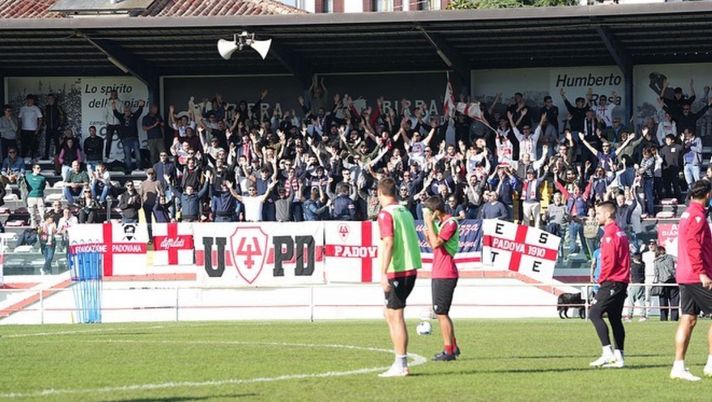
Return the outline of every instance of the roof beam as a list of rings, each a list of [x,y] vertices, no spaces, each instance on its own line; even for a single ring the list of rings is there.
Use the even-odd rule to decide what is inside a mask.
[[[609,53],[623,74],[624,78],[624,100],[626,121],[630,121],[633,111],[633,65],[632,58],[623,45],[607,28],[600,25],[594,27]]]
[[[599,25],[595,27],[596,31],[613,59],[621,70],[623,72],[632,67],[632,62],[626,50],[620,41],[606,28]]]
[[[459,82],[464,89],[464,93],[469,94],[471,89],[471,77],[470,73],[471,67],[468,61],[457,51],[449,45],[441,35],[433,33],[429,33],[420,25],[416,23],[416,29],[419,30],[433,47],[440,58],[447,67],[453,69]]]
[[[129,73],[143,82],[148,87],[150,102],[158,103],[160,98],[160,84],[159,75],[155,68],[140,57],[124,48],[112,40],[93,38],[83,33],[78,33],[88,41],[87,42],[106,55],[107,59],[118,68],[125,73]]]
[[[313,73],[309,64],[307,61],[295,54],[279,43],[273,42],[271,45],[270,52],[279,62],[299,80],[305,89],[309,88],[311,86]]]

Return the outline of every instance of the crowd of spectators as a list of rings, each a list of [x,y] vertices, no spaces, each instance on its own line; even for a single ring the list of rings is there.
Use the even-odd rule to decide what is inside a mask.
[[[31,96],[18,112],[6,104],[0,124],[3,180],[7,183],[23,182],[32,226],[43,226],[45,180],[34,158],[38,156],[37,139],[44,132],[47,157],[53,144],[68,211],[77,216],[77,223],[105,221],[105,208],[119,208],[123,222],[138,222],[141,213],[151,222],[195,222],[355,220],[373,220],[379,212],[375,183],[386,175],[397,179],[400,200],[417,219],[422,219],[421,201],[438,194],[446,201],[448,212],[459,219],[498,218],[539,227],[567,238],[567,253],[592,253],[598,237],[592,206],[609,199],[618,203],[618,223],[634,241],[641,230],[641,219],[656,214],[656,207],[664,197],[682,201],[683,188],[701,177],[703,165],[702,142],[695,132],[695,121],[706,113],[712,101],[705,87],[706,106],[693,111],[694,89],[687,95],[678,87],[671,98],[660,97],[658,117],[634,128],[613,115],[615,93],[594,98],[590,90],[571,101],[563,90],[559,91],[567,109],[560,111],[548,95],[542,105],[526,104],[521,93],[514,94],[504,113],[499,111],[501,93],[488,106],[481,102],[482,120],[458,113],[452,116],[435,115],[403,98],[396,109],[386,106],[381,97],[360,108],[348,94],[329,94],[323,79],[314,81],[305,96],[298,96],[299,109],[282,113],[264,112],[261,104],[270,94],[261,90],[251,108],[244,99],[233,109],[220,94],[180,115],[171,104],[164,119],[154,103],[142,120],[143,100],[135,110],[112,92],[106,110],[107,138],[100,137],[93,126],[83,140],[61,129],[64,115],[54,96],[48,96],[42,111]],[[117,183],[104,164],[116,134],[122,145],[126,173],[145,168],[146,180]],[[139,147],[139,123],[147,134],[150,166],[144,166]],[[32,170],[24,172],[28,161]]]

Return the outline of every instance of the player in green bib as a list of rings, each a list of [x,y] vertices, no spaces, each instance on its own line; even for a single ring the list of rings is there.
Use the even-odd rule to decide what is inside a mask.
[[[417,271],[422,265],[419,242],[413,217],[409,210],[398,204],[396,197],[396,184],[392,178],[384,178],[378,184],[378,198],[382,208],[377,218],[381,240],[381,246],[379,251],[381,272],[381,285],[384,291],[386,305],[385,314],[394,348],[395,356],[395,361],[389,370],[378,376],[385,377],[400,377],[409,375],[407,363],[407,352],[408,336],[404,318],[404,310],[407,298],[413,289],[417,275]]]

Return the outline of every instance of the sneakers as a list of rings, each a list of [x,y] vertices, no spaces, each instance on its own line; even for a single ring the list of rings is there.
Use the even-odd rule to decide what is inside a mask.
[[[639,320],[639,322],[643,322],[647,321],[647,317],[641,317]]]
[[[712,366],[705,366],[703,372],[704,376],[707,377],[712,377]]]
[[[632,322],[632,317],[628,316],[627,316],[623,318],[623,321],[626,322]]]
[[[690,373],[689,369],[686,368],[682,370],[677,370],[673,369],[670,374],[670,378],[673,379],[677,379],[687,381],[700,381],[701,379],[702,378],[696,376],[691,373]]]
[[[378,376],[382,378],[393,377],[404,377],[410,375],[409,370],[407,367],[403,368],[399,366],[396,365],[392,365],[387,371],[380,374]]]
[[[607,368],[623,368],[624,366],[624,360],[615,359],[614,357],[613,362],[612,362],[604,364],[600,367]]]
[[[602,356],[600,357],[594,361],[589,364],[590,367],[603,367],[603,366],[615,363],[617,361],[614,356]]]
[[[431,359],[434,361],[452,361],[456,360],[456,355],[454,354],[449,354],[444,351],[442,351],[438,353]]]

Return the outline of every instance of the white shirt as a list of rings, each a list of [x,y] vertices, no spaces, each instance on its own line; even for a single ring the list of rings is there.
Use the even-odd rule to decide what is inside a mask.
[[[532,160],[536,160],[538,155],[537,154],[537,146],[538,140],[541,134],[541,126],[537,126],[533,133],[530,133],[530,135],[525,137],[525,135],[520,132],[516,126],[512,128],[515,135],[519,142],[519,149],[520,153],[519,158],[523,160],[523,155],[528,153]]]
[[[110,183],[110,173],[107,169],[107,171],[104,171],[104,173],[99,175],[101,180],[96,180],[105,184],[105,185]],[[95,172],[98,173],[98,172],[99,171]]]
[[[616,105],[612,103],[609,103],[604,106],[598,105],[595,108],[595,113],[598,120],[604,122],[606,128],[612,127],[612,112]]]
[[[262,221],[262,204],[263,206],[262,196],[243,196],[241,201],[245,207],[245,220],[249,222],[258,222]]]
[[[63,231],[78,224],[78,220],[76,216],[71,216],[68,220],[64,217],[60,218],[58,225],[58,231]]]
[[[120,121],[116,117],[114,114],[114,108],[111,99],[107,99],[107,104],[105,108],[105,120],[107,125],[120,125]],[[117,98],[116,100],[116,111],[121,114],[125,113],[124,112],[124,102]]]
[[[41,110],[35,105],[30,106],[22,106],[19,112],[19,117],[21,120],[21,130],[32,131],[36,131],[38,128],[38,119],[43,117]]]

